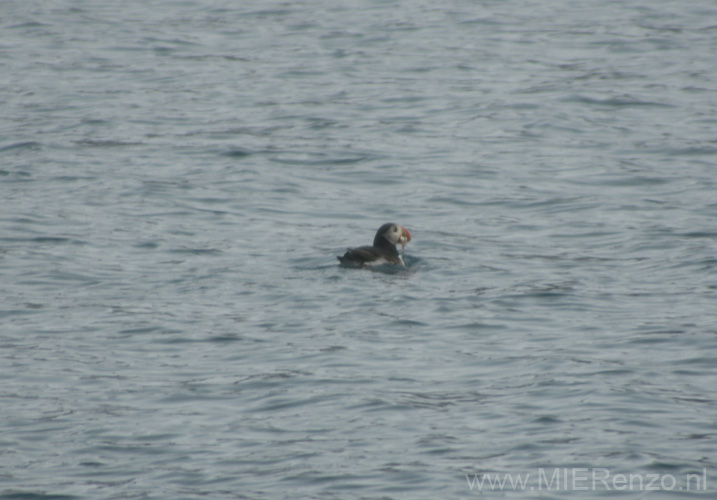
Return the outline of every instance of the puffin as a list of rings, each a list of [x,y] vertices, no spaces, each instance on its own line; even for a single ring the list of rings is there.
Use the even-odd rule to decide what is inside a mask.
[[[343,256],[336,256],[341,264],[350,267],[368,267],[385,264],[392,264],[405,267],[406,266],[402,256],[397,250],[396,245],[401,244],[403,251],[407,242],[411,242],[411,233],[404,227],[394,223],[386,223],[381,226],[376,233],[372,246],[363,246],[355,248],[349,248]]]

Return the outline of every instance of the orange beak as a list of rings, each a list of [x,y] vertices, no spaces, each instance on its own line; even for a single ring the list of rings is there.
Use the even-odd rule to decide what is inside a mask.
[[[404,227],[401,227],[403,233],[400,239],[401,244],[402,246],[402,250],[406,248],[405,247],[406,243],[411,241],[411,235],[408,229]]]

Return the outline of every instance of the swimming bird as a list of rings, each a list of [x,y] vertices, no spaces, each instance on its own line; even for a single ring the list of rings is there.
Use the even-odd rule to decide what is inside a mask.
[[[394,264],[406,267],[402,256],[397,250],[396,245],[401,244],[403,251],[407,242],[411,242],[411,233],[404,227],[394,223],[386,223],[379,228],[375,236],[372,246],[365,246],[354,248],[349,248],[343,256],[336,256],[342,265],[353,267],[367,267],[384,264]]]

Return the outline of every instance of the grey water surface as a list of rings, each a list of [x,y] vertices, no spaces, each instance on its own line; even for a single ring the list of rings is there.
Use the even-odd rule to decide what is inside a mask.
[[[0,499],[370,499],[537,498],[689,498],[715,496],[717,482],[717,4],[712,0],[567,1],[217,0],[211,1],[5,0],[0,3]],[[348,247],[368,244],[383,222],[401,223],[412,232],[404,270],[373,271],[340,268],[335,258]]]

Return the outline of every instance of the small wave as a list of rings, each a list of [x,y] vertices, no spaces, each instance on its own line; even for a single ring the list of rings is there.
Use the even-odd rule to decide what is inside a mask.
[[[76,141],[74,143],[80,146],[102,148],[109,148],[131,146],[138,146],[144,144],[141,142],[129,142],[113,140],[100,140],[85,139]]]
[[[250,156],[255,153],[246,149],[236,148],[237,149],[232,149],[224,153],[224,157],[225,156],[233,158],[242,158]]]
[[[671,108],[675,106],[666,103],[653,101],[645,101],[627,96],[612,97],[603,99],[590,97],[582,95],[574,95],[563,100],[566,102],[575,102],[592,105],[596,105],[610,107],[652,107]]]
[[[0,147],[0,152],[4,152],[16,149],[22,149],[37,150],[41,148],[42,144],[38,142],[34,141],[27,141],[15,143]]]
[[[179,254],[200,255],[218,255],[222,253],[220,250],[212,248],[177,248],[168,251],[171,253]]]

